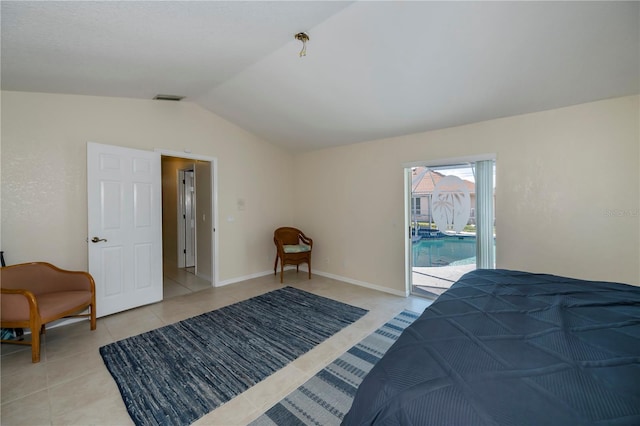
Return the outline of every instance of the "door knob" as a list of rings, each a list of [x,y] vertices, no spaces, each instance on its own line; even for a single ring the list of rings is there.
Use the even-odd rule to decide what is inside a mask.
[[[90,240],[94,243],[97,243],[101,241],[107,242],[107,239],[101,239],[97,237],[94,237]]]

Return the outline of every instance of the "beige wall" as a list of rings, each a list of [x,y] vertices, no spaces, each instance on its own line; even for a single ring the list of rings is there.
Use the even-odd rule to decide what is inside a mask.
[[[212,239],[212,232],[214,225],[210,207],[212,203],[211,171],[213,165],[209,162],[195,161],[196,209],[196,275],[212,281],[213,279],[213,266],[211,261],[213,252]]]
[[[147,150],[158,148],[175,151],[191,150],[193,154],[218,158],[219,280],[223,283],[272,270],[274,250],[272,240],[273,229],[291,221],[293,200],[290,167],[293,162],[293,155],[188,102],[168,102],[117,98],[11,92],[2,92],[1,167],[2,223],[0,245],[9,264],[42,259],[72,269],[87,269],[87,242],[86,142],[90,141]],[[236,203],[239,198],[245,199],[245,209],[240,211]]]
[[[294,156],[188,102],[177,103],[115,98],[9,92],[2,92],[1,173],[2,224],[0,244],[9,263],[43,259],[72,269],[86,269],[86,141],[143,149],[190,150],[195,154],[218,158],[219,282],[226,283],[270,271],[273,265],[272,229],[293,223],[314,239],[314,270],[394,292],[404,292],[404,232],[403,163],[490,153],[497,153],[497,179],[496,198],[498,267],[553,273],[589,279],[600,279],[640,284],[640,157],[638,97],[626,97],[441,130],[323,150]]]
[[[312,152],[297,156],[295,223],[314,239],[314,267],[325,273],[401,293],[405,286],[403,163],[493,153],[497,154],[496,199],[497,237],[497,267],[558,274],[587,279],[617,281],[640,285],[640,180],[639,97],[634,96],[579,105],[572,107],[484,122],[470,125]]]

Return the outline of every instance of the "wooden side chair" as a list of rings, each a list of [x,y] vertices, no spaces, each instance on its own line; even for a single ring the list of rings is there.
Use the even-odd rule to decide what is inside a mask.
[[[280,259],[281,270],[280,279],[281,283],[283,282],[284,264],[296,265],[297,272],[300,264],[305,263],[308,265],[308,278],[311,279],[311,256],[313,244],[313,240],[305,235],[301,230],[291,227],[282,227],[274,230],[274,241],[277,251],[274,267],[274,276],[277,272],[278,259]]]
[[[96,330],[96,304],[95,281],[89,273],[80,271],[71,271],[60,269],[51,264],[43,262],[35,262],[9,266],[0,268],[1,305],[0,320],[0,328],[29,328],[31,332],[31,341],[7,340],[0,340],[4,343],[31,345],[32,349],[32,363],[40,362],[40,335],[45,332],[45,324],[59,319],[69,317],[90,317],[90,330]],[[88,308],[89,312],[85,313]]]

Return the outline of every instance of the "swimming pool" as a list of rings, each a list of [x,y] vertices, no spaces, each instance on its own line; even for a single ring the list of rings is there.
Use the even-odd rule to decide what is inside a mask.
[[[443,238],[437,238],[423,239],[418,242],[413,244],[413,267],[436,267],[452,265],[476,264],[476,237],[445,237]]]

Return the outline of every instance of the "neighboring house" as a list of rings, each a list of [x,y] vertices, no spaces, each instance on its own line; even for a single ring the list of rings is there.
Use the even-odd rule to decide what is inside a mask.
[[[445,175],[437,171],[429,170],[425,167],[414,167],[412,170],[412,176],[414,180],[412,183],[412,222],[422,222],[433,223],[432,212],[432,195],[435,188]],[[471,212],[468,224],[475,224],[475,204],[476,200],[475,187],[475,183],[468,180],[462,179],[469,192],[471,208]]]

